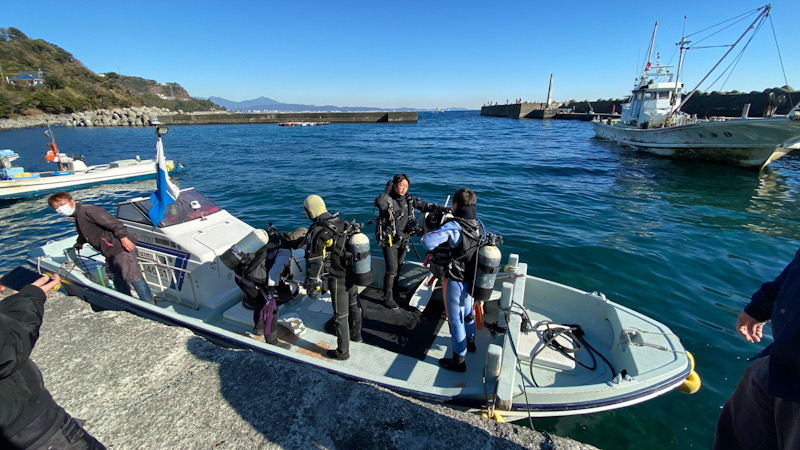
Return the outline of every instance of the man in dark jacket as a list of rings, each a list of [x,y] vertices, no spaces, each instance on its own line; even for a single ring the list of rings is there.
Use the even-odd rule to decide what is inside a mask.
[[[306,289],[309,296],[317,298],[322,290],[317,287],[324,281],[331,293],[331,298],[334,311],[334,326],[337,337],[337,349],[328,350],[325,356],[338,360],[345,360],[349,358],[350,341],[363,342],[361,334],[363,311],[359,301],[357,289],[347,263],[343,241],[340,235],[345,225],[343,220],[329,213],[322,198],[317,195],[309,195],[303,203],[308,218],[313,222],[307,233],[306,260]]]
[[[74,220],[78,236],[75,248],[80,250],[87,242],[104,256],[116,290],[127,295],[131,294],[129,286],[133,286],[140,300],[152,302],[152,294],[139,266],[135,249],[135,238],[129,234],[127,229],[118,218],[114,217],[102,208],[92,205],[85,205],[76,202],[68,192],[59,192],[50,196],[48,200],[49,205],[57,212]]]
[[[0,301],[0,448],[25,449],[105,449],[103,445],[85,431],[64,409],[57,405],[44,385],[43,377],[37,366],[29,357],[38,338],[43,318],[46,296],[60,281],[57,274],[52,281],[44,277],[26,286],[19,292]],[[0,292],[6,288],[0,286]]]
[[[746,371],[735,390],[723,408],[717,426],[714,445],[714,449],[749,449],[758,448],[795,449],[800,448],[800,365],[800,249],[793,260],[774,281],[763,284],[737,319],[736,331],[749,342],[760,342],[765,322],[771,319],[773,342],[756,356],[756,361]]]

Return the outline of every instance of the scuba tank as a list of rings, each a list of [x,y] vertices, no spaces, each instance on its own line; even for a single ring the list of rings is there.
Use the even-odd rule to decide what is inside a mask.
[[[354,284],[358,286],[368,286],[372,281],[370,241],[368,237],[360,231],[359,227],[356,225],[347,242],[347,252],[353,255],[352,260],[351,271],[353,276]]]
[[[496,244],[502,243],[502,238],[493,234],[489,234],[487,243],[480,248],[478,252],[477,264],[472,295],[476,301],[488,301],[491,297],[497,274],[499,271],[502,256],[500,251]]]
[[[232,270],[236,270],[241,263],[243,258],[249,253],[254,253],[269,242],[269,235],[264,229],[255,229],[246,236],[223,253],[220,257],[225,266]]]

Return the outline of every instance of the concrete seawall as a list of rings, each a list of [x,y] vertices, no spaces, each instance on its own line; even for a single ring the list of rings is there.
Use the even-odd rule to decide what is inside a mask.
[[[479,416],[410,398],[371,384],[353,381],[304,364],[247,350],[225,348],[214,345],[183,328],[168,326],[121,311],[94,312],[84,300],[53,292],[45,305],[44,322],[31,358],[40,366],[46,386],[59,404],[75,417],[87,420],[85,428],[109,448],[208,449],[302,449],[313,448],[340,449],[424,449],[444,447],[455,449],[593,449],[594,447],[511,424],[490,421]]]
[[[347,113],[325,112],[310,112],[308,113],[250,113],[246,114],[232,113],[225,113],[183,114],[158,117],[161,123],[167,125],[225,124],[268,123],[295,122],[320,122],[343,123],[418,123],[418,112],[361,112]]]

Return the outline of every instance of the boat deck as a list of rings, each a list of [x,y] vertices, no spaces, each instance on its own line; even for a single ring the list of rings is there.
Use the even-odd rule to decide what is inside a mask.
[[[508,333],[493,333],[486,325],[476,333],[476,352],[466,354],[467,371],[462,373],[440,369],[438,359],[451,356],[451,338],[439,289],[428,286],[429,271],[417,263],[405,263],[399,282],[407,289],[399,310],[388,310],[380,304],[383,267],[381,258],[373,258],[373,280],[377,281],[358,295],[364,311],[361,343],[350,342],[350,358],[342,362],[325,357],[326,351],[337,346],[331,319],[333,311],[328,294],[316,300],[301,293],[294,298],[284,295],[278,318],[300,317],[306,330],[298,336],[279,324],[278,343],[272,346],[251,335],[253,311],[242,306],[240,290],[212,306],[165,300],[171,293],[150,282],[158,303],[154,305],[121,295],[104,285],[104,258],[91,250],[83,251],[78,265],[63,255],[74,241],[66,239],[43,246],[43,254],[37,261],[43,270],[59,271],[68,292],[102,308],[124,310],[167,323],[188,327],[213,341],[273,354],[363,381],[367,381],[432,400],[480,408],[493,393],[509,402],[505,407],[523,415],[528,407],[537,408],[531,415],[562,415],[578,409],[601,410],[618,403],[634,404],[672,388],[689,374],[680,344],[664,326],[597,296],[525,275],[526,264],[519,264],[520,275],[500,274],[496,289],[486,311],[499,302],[510,305],[511,314],[500,313],[498,325],[508,327]],[[564,348],[576,351],[574,359],[543,345],[549,323],[581,324],[587,342],[599,351],[576,350],[581,345],[567,337],[557,338]],[[629,327],[654,333],[645,339],[673,353],[646,346],[628,348],[620,342],[622,332]],[[493,343],[502,348],[501,377],[484,382],[488,351]],[[622,370],[656,386],[644,392],[637,378],[627,382],[610,382]]]

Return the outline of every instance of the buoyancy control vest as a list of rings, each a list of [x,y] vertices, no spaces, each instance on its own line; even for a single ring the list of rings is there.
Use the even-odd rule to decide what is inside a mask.
[[[458,223],[462,231],[461,243],[455,248],[449,246],[447,242],[441,244],[434,249],[431,264],[435,273],[440,270],[442,276],[455,281],[472,283],[474,279],[478,253],[479,248],[485,240],[486,232],[482,222],[477,219],[467,219],[459,217],[454,217],[445,222],[454,221]]]
[[[373,204],[380,209],[376,227],[376,241],[382,246],[388,246],[397,247],[409,239],[411,234],[417,233],[417,224],[414,209],[426,210],[430,204],[408,194],[401,196],[392,193],[378,195]]]
[[[369,240],[360,230],[360,225],[333,216],[315,220],[308,231],[308,245],[306,249],[307,277],[314,279],[324,279],[325,274],[338,278],[345,277],[349,272],[353,277],[354,285],[365,286],[371,282],[371,269],[370,265],[371,255]]]

